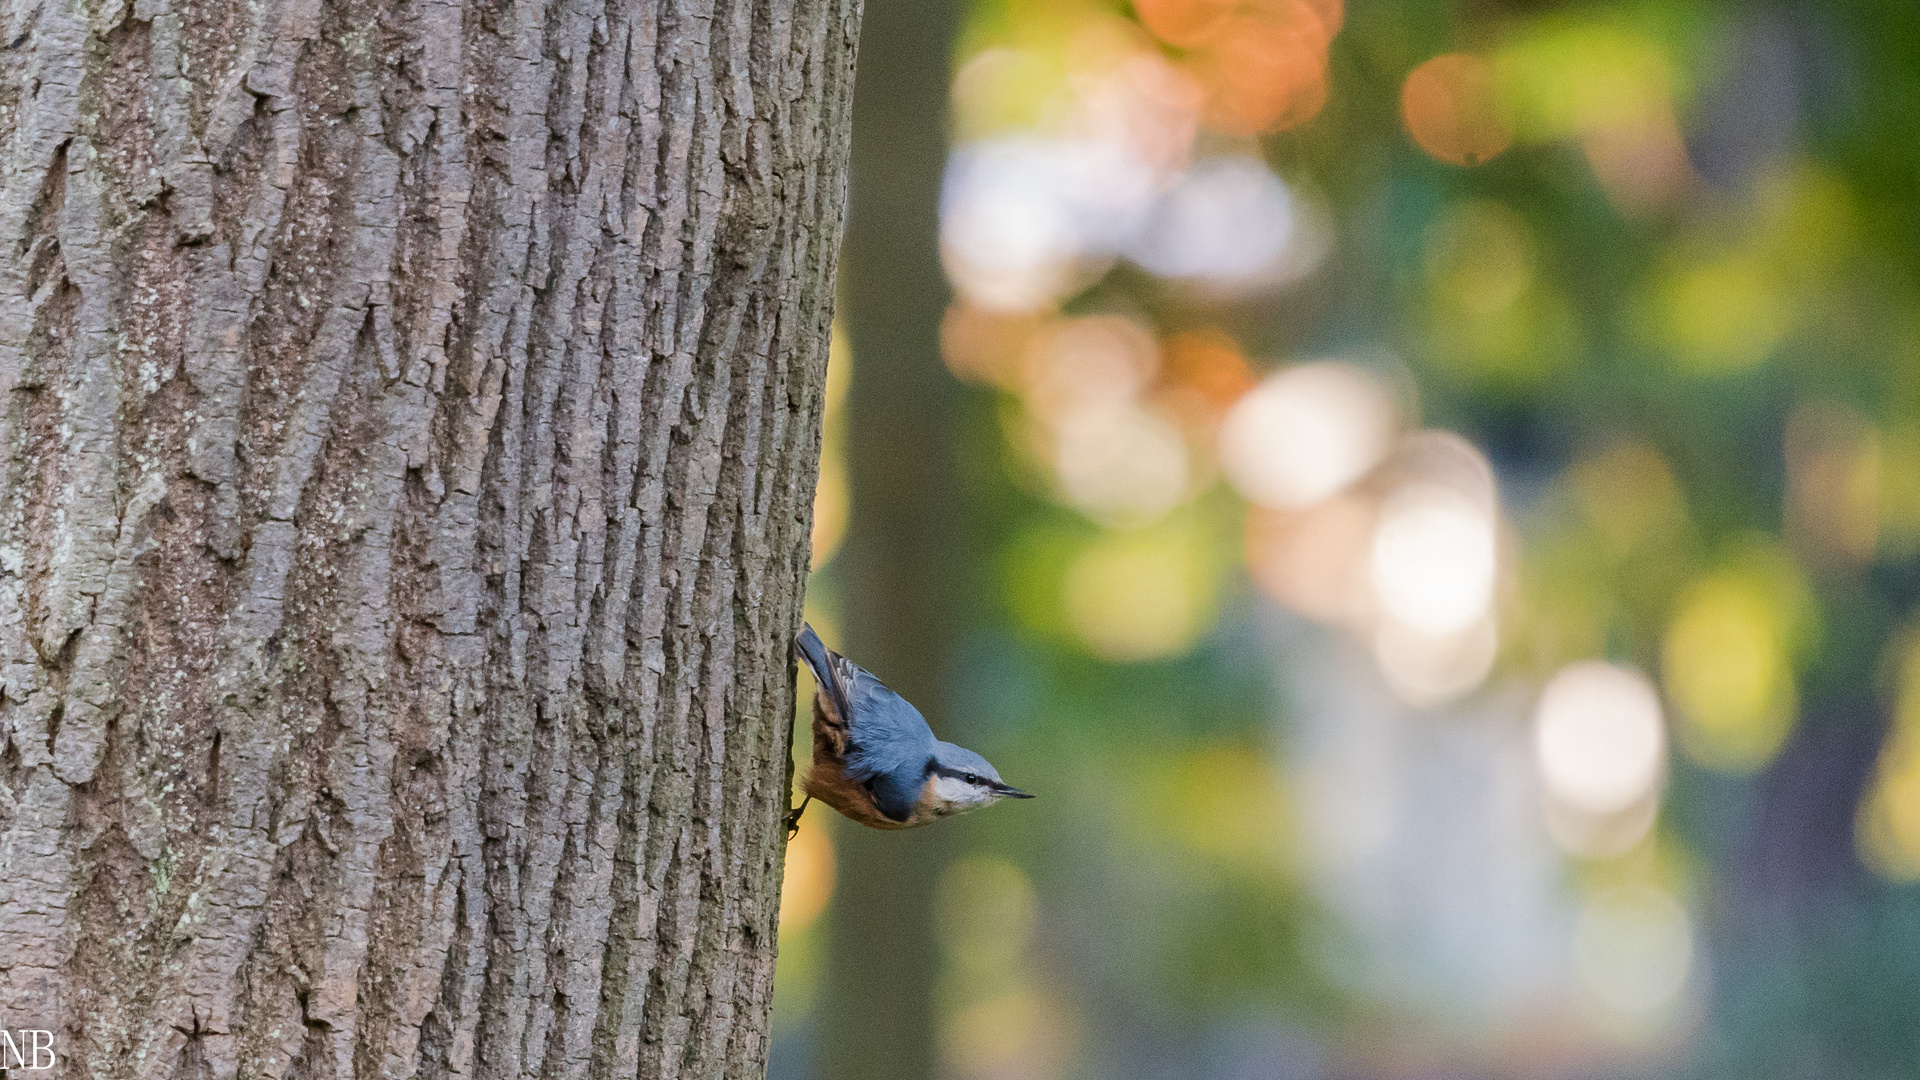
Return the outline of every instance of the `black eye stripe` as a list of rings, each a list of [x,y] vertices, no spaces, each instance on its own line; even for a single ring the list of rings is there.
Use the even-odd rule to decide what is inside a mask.
[[[961,770],[948,768],[938,765],[936,761],[929,760],[926,770],[929,775],[937,775],[970,783],[984,783],[984,778],[978,774]]]

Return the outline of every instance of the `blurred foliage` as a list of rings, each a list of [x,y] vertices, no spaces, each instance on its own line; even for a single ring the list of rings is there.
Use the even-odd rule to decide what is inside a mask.
[[[1295,1064],[1411,1076],[1455,1066],[1496,1075],[1907,1076],[1919,1065],[1920,869],[1920,338],[1920,10],[1885,2],[1396,3],[976,0],[954,66],[955,153],[1022,140],[1033,185],[1091,183],[994,219],[948,176],[948,264],[958,295],[943,332],[950,369],[971,384],[956,448],[981,549],[968,569],[971,636],[951,675],[988,756],[1042,800],[953,823],[963,851],[945,895],[953,1076],[1160,1075],[1223,1022],[1255,1015],[1322,1048]],[[1406,427],[1457,431],[1489,461],[1499,494],[1498,654],[1430,722],[1472,713],[1523,726],[1528,696],[1565,664],[1596,658],[1648,673],[1660,687],[1673,754],[1625,849],[1584,855],[1559,834],[1567,955],[1600,1002],[1520,986],[1484,1022],[1410,1005],[1361,973],[1343,897],[1318,885],[1303,822],[1301,672],[1283,661],[1305,615],[1364,654],[1382,640],[1354,617],[1303,608],[1259,561],[1285,537],[1335,529],[1326,507],[1252,507],[1222,478],[1217,432],[1241,394],[1273,370],[1338,357],[1395,394]],[[1286,185],[1288,244],[1258,275],[1170,274],[1162,218],[1204,234],[1171,194],[1215,157],[1256,159]],[[1699,951],[1688,989],[1653,1018],[1605,1014],[1640,989],[1607,962],[1609,943]],[[1383,448],[1341,504],[1363,530],[1422,461]],[[1134,147],[1140,170],[1101,173],[1100,138]],[[1120,195],[1138,181],[1144,224],[1119,237]],[[1255,243],[1258,201],[1228,217],[1224,236]],[[1344,694],[1355,683],[1333,664],[1313,673]],[[990,244],[960,234],[977,211]]]

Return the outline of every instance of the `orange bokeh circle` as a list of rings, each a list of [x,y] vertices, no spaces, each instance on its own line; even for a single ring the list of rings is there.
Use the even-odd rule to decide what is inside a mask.
[[[1514,133],[1502,115],[1493,66],[1481,58],[1458,53],[1437,56],[1416,67],[1407,77],[1401,92],[1401,113],[1408,133],[1423,150],[1442,161],[1461,166],[1475,166],[1496,157],[1510,146]]]
[[[1208,89],[1207,123],[1226,134],[1247,135],[1284,130],[1299,126],[1318,115],[1327,100],[1327,48],[1337,26],[1329,23],[1328,16],[1306,0],[1288,0],[1234,12],[1207,47],[1194,54],[1200,83]]]
[[[1239,5],[1238,0],[1135,0],[1134,7],[1140,22],[1152,33],[1168,44],[1181,48],[1189,48],[1203,44],[1220,31]]]

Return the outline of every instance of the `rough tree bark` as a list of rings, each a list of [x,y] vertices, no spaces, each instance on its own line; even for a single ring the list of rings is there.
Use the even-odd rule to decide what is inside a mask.
[[[791,720],[790,636],[799,619],[846,156],[858,0],[6,0],[0,14],[0,1027],[53,1029],[64,1077],[752,1077],[765,1063]]]

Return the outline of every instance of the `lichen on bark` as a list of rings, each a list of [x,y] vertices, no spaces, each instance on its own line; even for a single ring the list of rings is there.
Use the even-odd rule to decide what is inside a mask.
[[[62,1077],[741,1077],[765,1067],[793,690],[787,642],[799,619],[845,175],[857,0],[95,0],[10,0],[0,8],[0,1027],[53,1029]]]

